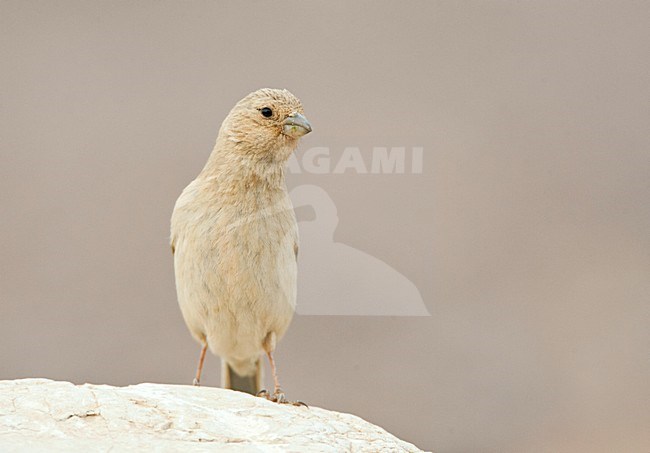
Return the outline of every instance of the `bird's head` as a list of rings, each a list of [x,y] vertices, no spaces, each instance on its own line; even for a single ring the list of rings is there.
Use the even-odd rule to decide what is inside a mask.
[[[304,111],[301,103],[293,94],[286,90],[264,88],[249,94],[235,105],[223,123],[219,136],[233,146],[237,153],[241,153],[260,161],[284,163],[295,149],[299,138],[312,131],[311,125],[304,115]]]

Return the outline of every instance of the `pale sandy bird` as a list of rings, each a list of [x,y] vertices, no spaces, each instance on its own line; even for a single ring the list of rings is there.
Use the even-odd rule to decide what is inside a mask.
[[[260,356],[267,353],[276,388],[272,395],[264,391],[263,395],[274,401],[286,402],[278,380],[273,354],[276,345],[287,329],[295,311],[298,243],[298,234],[295,216],[285,185],[284,165],[297,146],[299,138],[311,131],[300,101],[287,90],[261,89],[250,94],[236,104],[222,123],[215,146],[205,166],[196,179],[185,188],[175,205],[171,221],[171,245],[173,254],[178,301],[185,322],[194,338],[203,345],[194,383],[198,385],[207,348],[222,358],[222,386],[256,395],[260,390],[262,377]]]

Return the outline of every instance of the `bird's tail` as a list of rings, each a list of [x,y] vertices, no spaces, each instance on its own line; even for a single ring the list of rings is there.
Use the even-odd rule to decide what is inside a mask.
[[[243,376],[238,374],[226,360],[222,359],[222,387],[255,395],[261,390],[262,377],[261,362],[259,358],[255,363],[253,372],[251,374]]]

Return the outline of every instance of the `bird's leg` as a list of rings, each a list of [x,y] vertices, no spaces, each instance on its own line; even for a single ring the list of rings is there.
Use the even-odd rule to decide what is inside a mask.
[[[273,358],[273,351],[275,348],[275,334],[269,334],[264,342],[266,351],[266,355],[269,359],[269,365],[271,365],[271,373],[273,373],[273,394],[269,396],[269,392],[265,390],[260,391],[257,395],[267,399],[267,400],[282,404],[292,404],[295,406],[302,406],[309,407],[301,401],[288,401],[283,392],[280,386],[280,382],[277,371],[275,367],[275,361]]]
[[[200,384],[200,379],[203,365],[207,349],[207,342],[202,348],[196,373],[196,375],[193,381],[193,385],[195,386],[199,386]]]
[[[286,397],[281,389],[278,377],[275,363],[272,352],[271,350],[267,350],[266,353],[268,358],[272,373],[274,382],[274,390],[273,394],[269,394],[268,390],[263,390],[258,393],[258,396],[264,397],[274,402],[283,403],[287,403]]]
[[[283,392],[282,392],[277,374],[276,367],[272,352],[268,350],[267,355],[271,369],[274,381],[274,391],[273,396],[276,398],[277,402],[286,402],[286,399]]]

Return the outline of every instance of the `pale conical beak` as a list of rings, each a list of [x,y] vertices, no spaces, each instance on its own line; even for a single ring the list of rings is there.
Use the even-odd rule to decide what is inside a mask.
[[[304,115],[297,112],[293,112],[284,120],[283,125],[283,133],[288,136],[295,138],[298,138],[312,131],[311,125]]]

